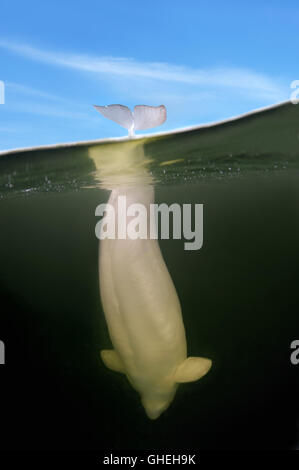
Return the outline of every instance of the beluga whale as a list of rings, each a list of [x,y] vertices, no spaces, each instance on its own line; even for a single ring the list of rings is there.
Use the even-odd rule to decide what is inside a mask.
[[[139,393],[146,415],[152,420],[156,419],[168,408],[174,397],[179,384],[198,380],[208,372],[212,364],[212,360],[201,357],[188,357],[186,337],[180,302],[173,282],[162,255],[157,238],[150,237],[150,207],[154,202],[154,185],[148,169],[142,141],[131,139],[125,142],[104,146],[101,150],[97,147],[89,148],[89,155],[95,163],[102,186],[111,191],[106,210],[96,210],[96,215],[103,215],[98,227],[102,234],[99,244],[99,281],[101,300],[109,333],[113,348],[100,351],[103,363],[111,370],[124,374],[134,389]],[[166,110],[164,106],[155,107],[142,105],[137,108],[132,118],[126,114],[126,123],[120,115],[120,104],[106,107],[98,107],[104,116],[126,125],[130,133],[137,129],[154,127],[166,119]],[[134,222],[134,213],[126,209],[134,204],[141,208],[138,218],[147,228],[147,232],[133,238],[123,236],[119,213],[127,210],[126,228]],[[114,229],[114,237],[102,236],[109,225]],[[119,202],[126,199],[126,207]]]

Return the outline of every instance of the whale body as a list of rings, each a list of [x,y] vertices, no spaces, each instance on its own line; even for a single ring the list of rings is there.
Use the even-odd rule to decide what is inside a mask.
[[[101,351],[102,360],[108,368],[125,374],[130,383],[140,394],[142,404],[148,417],[155,420],[166,410],[173,399],[179,383],[197,380],[207,373],[213,363],[209,359],[198,357],[187,357],[186,338],[179,299],[175,288],[161,253],[157,239],[143,239],[117,238],[113,239],[107,238],[100,240],[99,261],[99,275],[101,299],[113,349]],[[154,189],[152,185],[138,186],[131,187],[120,187],[112,189],[108,203],[114,208],[116,227],[118,218],[118,196],[126,196],[127,206],[134,203],[142,204],[147,210],[147,219],[150,213],[149,205],[154,202]]]

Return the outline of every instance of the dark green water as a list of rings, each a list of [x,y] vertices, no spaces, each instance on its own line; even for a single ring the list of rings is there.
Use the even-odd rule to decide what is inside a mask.
[[[298,108],[289,106],[261,117],[206,131],[199,136],[191,134],[142,142],[148,173],[152,178],[158,203],[202,203],[204,207],[204,244],[201,250],[188,252],[184,250],[184,240],[161,240],[160,246],[181,302],[189,355],[210,357],[214,362],[211,371],[200,381],[181,385],[171,406],[157,421],[151,421],[146,417],[138,396],[124,376],[106,369],[100,359],[98,351],[111,345],[101,305],[98,286],[98,243],[94,231],[97,220],[94,214],[97,205],[107,201],[110,192],[99,183],[99,171],[87,148],[23,153],[0,157],[1,185],[0,213],[1,299],[0,338],[6,345],[6,365],[1,367],[1,444],[3,448],[84,449],[100,449],[109,452],[114,449],[177,450],[268,448],[285,449],[295,447],[297,439],[299,367],[290,363],[290,343],[299,336],[298,296],[299,266],[299,178],[297,126]],[[122,174],[118,165],[107,168],[116,154],[125,154],[126,144],[113,144],[97,148],[102,176],[129,178],[131,173]],[[277,131],[275,121],[285,123]]]

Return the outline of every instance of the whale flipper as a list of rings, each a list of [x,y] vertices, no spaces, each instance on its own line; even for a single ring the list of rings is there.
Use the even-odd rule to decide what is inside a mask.
[[[125,373],[125,370],[123,364],[116,351],[112,350],[102,350],[100,354],[103,361],[107,368],[117,372]]]
[[[175,372],[175,382],[180,383],[192,382],[198,380],[206,374],[210,370],[212,363],[210,359],[199,357],[188,357],[183,363],[178,366]]]

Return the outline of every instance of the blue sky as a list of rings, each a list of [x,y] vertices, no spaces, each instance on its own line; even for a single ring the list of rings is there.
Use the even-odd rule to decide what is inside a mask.
[[[126,135],[126,130],[105,119],[93,109],[92,104],[104,105],[117,102],[132,107],[136,104],[167,105],[168,119],[158,130],[166,130],[209,122],[225,118],[288,99],[290,95],[290,82],[299,79],[298,61],[299,45],[299,1],[204,1],[196,0],[106,1],[94,0],[26,1],[2,0],[0,8],[1,25],[0,34],[0,78],[5,84],[5,104],[0,105],[0,149],[93,139]]]

